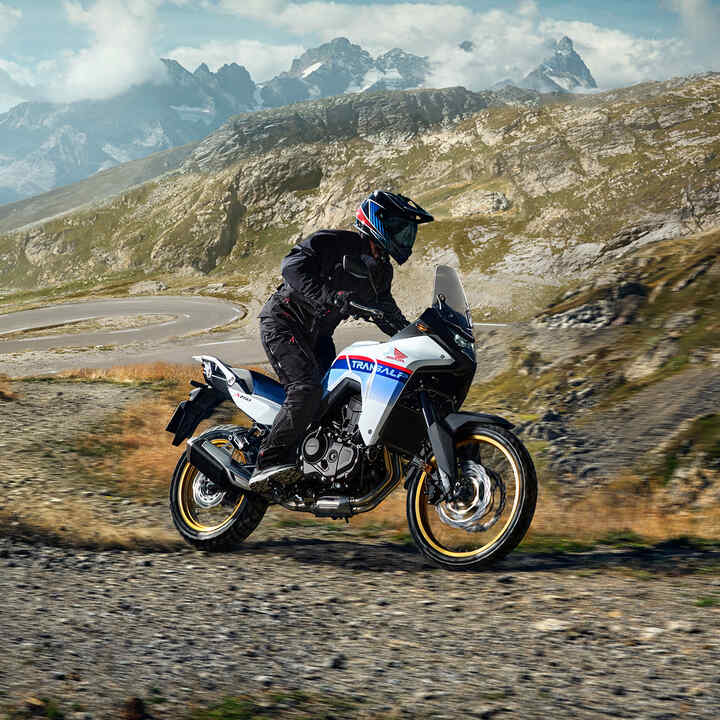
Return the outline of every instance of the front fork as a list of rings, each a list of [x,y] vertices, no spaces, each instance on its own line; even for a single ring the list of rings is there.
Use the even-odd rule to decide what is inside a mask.
[[[457,474],[455,446],[452,435],[441,418],[437,418],[431,402],[426,390],[421,388],[418,394],[421,407],[433,453],[435,458],[444,497],[448,499],[452,496]]]

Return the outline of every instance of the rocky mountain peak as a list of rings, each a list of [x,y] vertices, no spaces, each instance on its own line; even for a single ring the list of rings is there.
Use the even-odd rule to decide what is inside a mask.
[[[169,77],[171,80],[185,77],[191,75],[178,61],[168,58],[162,58],[161,61],[165,67]]]
[[[289,72],[289,76],[301,77],[305,78],[320,69],[322,65],[329,65],[335,68],[348,70],[353,76],[360,76],[372,66],[373,62],[371,55],[358,45],[352,44],[346,37],[338,37],[315,48],[308,49],[301,57],[294,59]]]
[[[563,55],[570,55],[574,52],[574,48],[572,40],[569,37],[565,36],[562,39],[556,42],[556,53]]]
[[[207,64],[206,63],[202,63],[194,70],[193,75],[199,78],[206,78],[211,76],[212,74]]]
[[[525,77],[521,83],[521,87],[532,89],[542,92],[569,92],[579,89],[597,89],[597,84],[589,69],[575,49],[572,40],[566,36],[554,43],[553,54],[547,58],[536,68]]]

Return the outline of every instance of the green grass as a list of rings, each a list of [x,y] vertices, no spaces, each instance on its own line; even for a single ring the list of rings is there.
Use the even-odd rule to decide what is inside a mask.
[[[45,698],[38,699],[30,697],[24,706],[16,706],[5,707],[3,716],[9,720],[24,720],[31,717],[38,718],[44,718],[48,720],[63,720],[67,717],[56,700]]]
[[[666,448],[654,471],[659,477],[662,485],[667,485],[678,468],[683,464],[687,464],[700,456],[704,456],[706,464],[720,461],[720,414],[708,414],[694,420],[687,429],[675,438],[671,446]]]
[[[353,700],[326,694],[320,695],[297,691],[291,692],[263,691],[254,694],[225,698],[216,704],[203,708],[196,708],[187,716],[187,720],[280,720],[331,720],[335,718],[362,718],[368,720],[379,720],[385,716],[368,713],[361,699]]]
[[[720,597],[716,596],[701,596],[696,599],[695,605],[702,608],[709,607],[720,607]]]

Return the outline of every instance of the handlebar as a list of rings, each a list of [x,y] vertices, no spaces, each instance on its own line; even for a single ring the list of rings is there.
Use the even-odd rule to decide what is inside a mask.
[[[381,320],[384,318],[384,314],[382,311],[369,307],[350,301],[348,304],[351,309],[375,319]]]

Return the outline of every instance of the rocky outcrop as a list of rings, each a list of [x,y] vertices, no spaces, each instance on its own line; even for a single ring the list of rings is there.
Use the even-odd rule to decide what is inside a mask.
[[[553,329],[564,329],[572,327],[583,327],[591,330],[595,330],[612,325],[625,325],[632,321],[638,309],[647,301],[648,289],[638,282],[625,282],[620,284],[607,286],[597,291],[594,301],[584,303],[564,311],[557,311],[539,316],[536,320],[536,324]],[[567,300],[572,300],[572,292]]]
[[[473,190],[460,196],[455,200],[451,209],[451,216],[458,217],[477,214],[487,214],[506,211],[512,206],[505,193],[493,191]]]
[[[293,107],[242,115],[234,118],[200,144],[184,164],[186,170],[216,171],[249,155],[261,154],[276,148],[284,149],[309,143],[328,143],[359,138],[390,142],[410,139],[433,126],[454,121],[488,107],[518,102],[538,103],[538,95],[525,91],[507,94],[486,92],[477,94],[459,87],[440,90],[424,90],[366,95],[358,94],[305,103]]]

